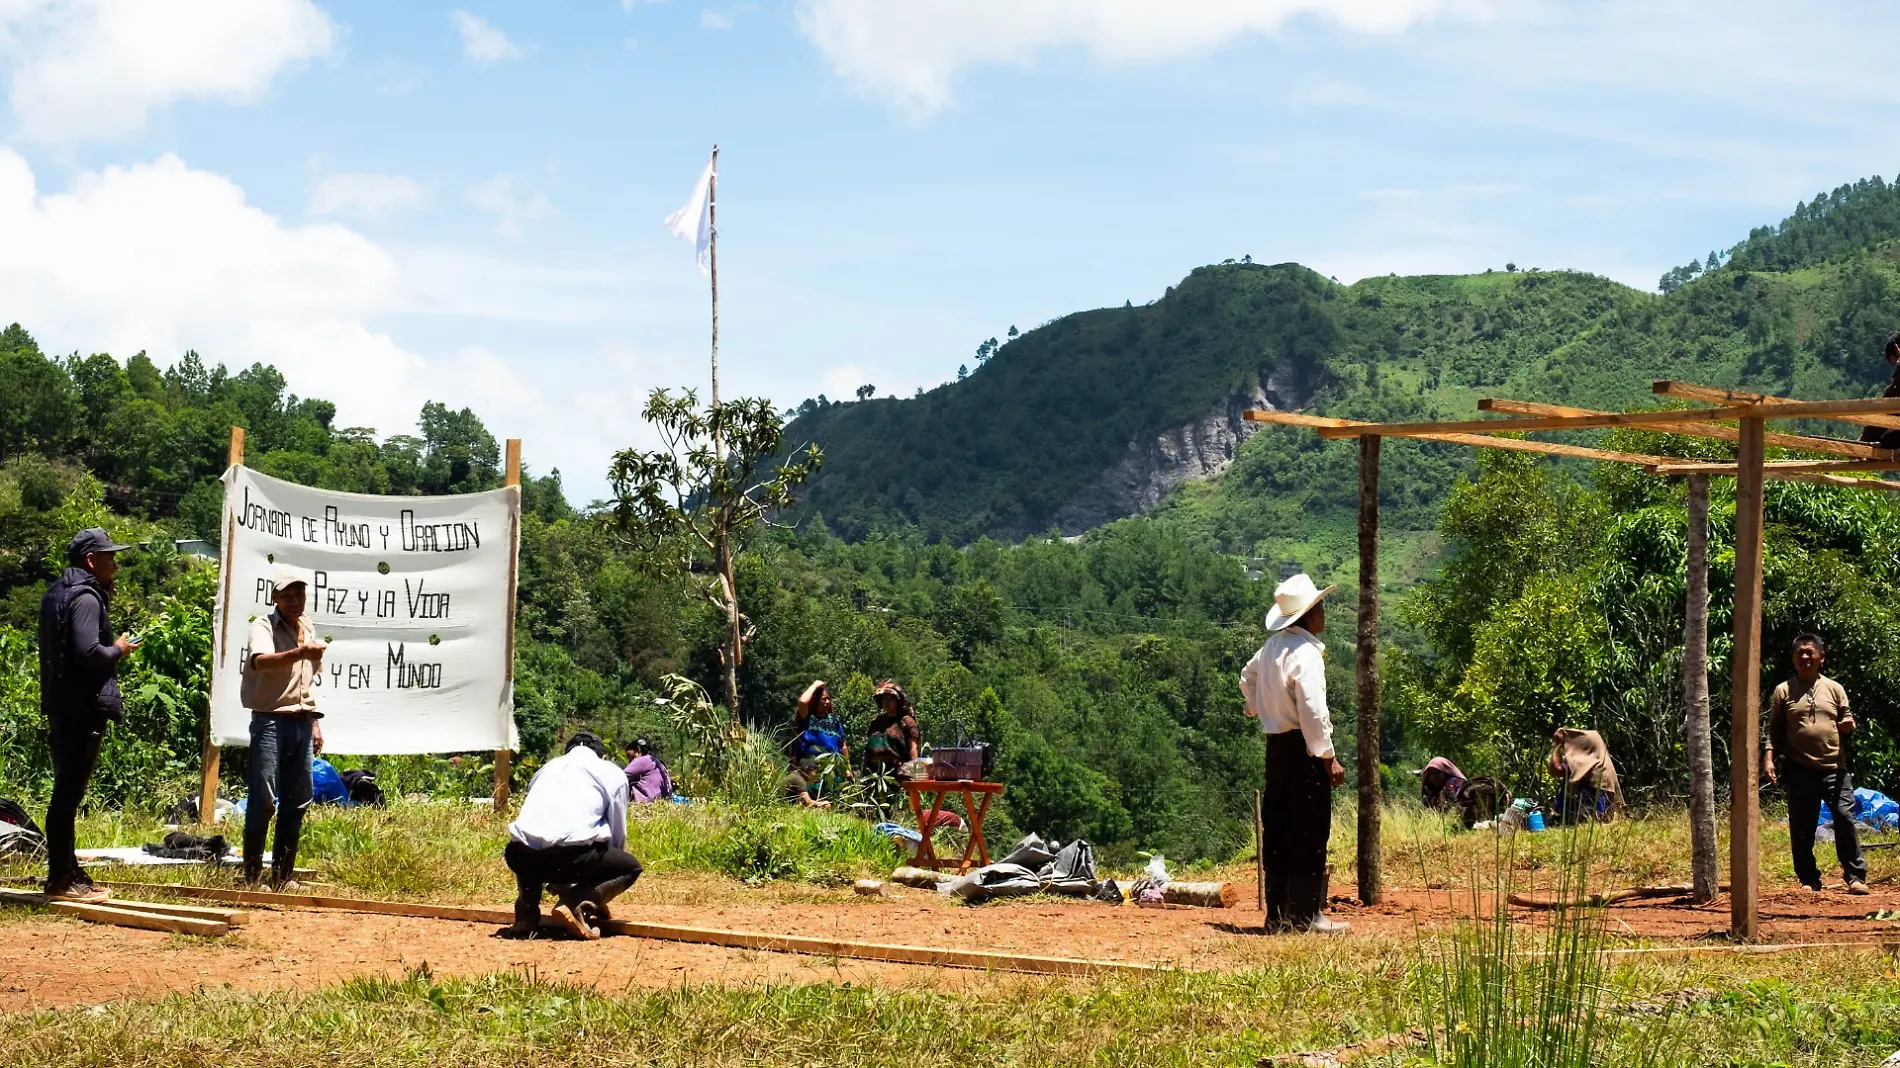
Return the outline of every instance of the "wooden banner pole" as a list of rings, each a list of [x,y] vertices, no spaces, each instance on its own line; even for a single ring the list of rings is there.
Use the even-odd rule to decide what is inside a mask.
[[[514,681],[516,592],[519,545],[519,522],[520,506],[518,498],[511,516],[511,553],[509,565],[509,585],[507,623],[507,678],[511,686]],[[512,751],[505,748],[495,751],[492,805],[498,817],[506,815],[510,801]],[[506,439],[505,486],[519,489],[521,480],[521,439]]]
[[[221,748],[216,742],[209,701],[207,701],[203,734],[201,791],[199,797],[199,823],[209,827],[216,822],[216,805],[221,759]],[[217,637],[218,653],[223,653],[223,644],[228,641],[231,608],[230,577],[232,570],[232,544],[234,529],[228,524],[221,545],[220,574],[220,633]],[[230,429],[227,466],[237,467],[244,462],[246,432],[244,427],[233,425]]]

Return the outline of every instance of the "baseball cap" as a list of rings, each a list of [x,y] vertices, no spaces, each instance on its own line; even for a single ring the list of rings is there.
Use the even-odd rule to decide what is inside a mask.
[[[282,589],[292,585],[300,584],[309,585],[309,577],[300,569],[287,564],[276,564],[271,569],[268,577],[274,590]]]
[[[116,552],[128,549],[128,545],[115,542],[103,528],[87,528],[77,532],[69,543],[68,554],[69,561],[78,561],[90,553]]]

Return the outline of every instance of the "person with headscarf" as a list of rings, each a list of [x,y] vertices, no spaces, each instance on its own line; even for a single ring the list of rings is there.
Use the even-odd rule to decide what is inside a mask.
[[[920,739],[919,728],[908,698],[900,686],[892,680],[886,679],[877,686],[873,697],[879,711],[870,722],[863,760],[866,770],[877,773],[896,775],[901,766],[918,758]]]
[[[1345,781],[1344,769],[1335,756],[1325,685],[1324,647],[1318,636],[1324,629],[1323,599],[1337,587],[1318,588],[1304,572],[1285,580],[1274,593],[1274,607],[1264,619],[1268,637],[1240,674],[1247,715],[1257,719],[1266,738],[1262,854],[1267,890],[1266,928],[1336,933],[1350,926],[1324,916],[1328,896],[1327,850],[1331,827],[1331,791]]]
[[[1592,729],[1560,728],[1553,733],[1553,747],[1547,768],[1561,783],[1560,797],[1551,807],[1558,823],[1569,824],[1590,820],[1606,821],[1613,818],[1615,811],[1625,806],[1614,764],[1600,734]]]
[[[1460,803],[1466,779],[1464,773],[1450,759],[1443,757],[1433,757],[1420,772],[1421,798],[1426,807],[1437,809],[1448,808]]]

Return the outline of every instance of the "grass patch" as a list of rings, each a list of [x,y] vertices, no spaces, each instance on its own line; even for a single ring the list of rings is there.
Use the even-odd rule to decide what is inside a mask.
[[[387,809],[319,807],[306,818],[298,860],[334,889],[369,897],[437,902],[498,902],[513,898],[514,880],[501,861],[507,826],[484,807],[449,803],[393,801]],[[751,885],[782,880],[835,886],[860,876],[887,873],[900,860],[896,848],[862,821],[831,813],[777,806],[760,810],[703,804],[637,806],[628,823],[628,848],[655,875],[684,872],[719,875]],[[157,815],[127,811],[88,813],[77,828],[82,849],[158,842],[166,832]],[[227,885],[235,878],[234,870],[194,866],[113,870],[110,877],[145,882]],[[17,884],[43,877],[44,863],[10,858],[0,861],[0,880]],[[228,821],[218,829],[234,842],[241,836],[241,825]]]
[[[0,1063],[62,1068],[335,1068],[418,1068],[452,1064],[472,1068],[581,1064],[806,1065],[846,1063],[863,1068],[919,1064],[1246,1066],[1269,1054],[1338,1045],[1417,1023],[1422,972],[1393,956],[1322,945],[1288,966],[1234,975],[1185,975],[1095,983],[1003,980],[977,995],[831,984],[688,988],[616,996],[515,974],[442,979],[421,968],[401,979],[359,979],[318,991],[251,995],[209,990],[152,1002],[0,1016]],[[1814,958],[1773,963],[1789,975],[1746,978],[1733,962],[1620,969],[1606,975],[1600,1065],[1632,1064],[1655,1024],[1652,1006],[1672,992],[1691,992],[1669,1020],[1683,1051],[1671,1065],[1753,1068],[1873,1064],[1900,1045],[1900,990],[1890,965],[1875,958]],[[1365,1068],[1433,1063],[1422,1048],[1361,1062]]]

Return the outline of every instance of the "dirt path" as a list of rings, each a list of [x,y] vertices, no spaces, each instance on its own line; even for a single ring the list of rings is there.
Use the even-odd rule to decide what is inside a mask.
[[[255,991],[320,986],[363,975],[396,976],[425,963],[437,974],[471,975],[516,970],[611,991],[705,983],[793,983],[829,981],[967,989],[994,987],[995,980],[978,972],[859,962],[622,938],[594,943],[496,940],[491,925],[331,912],[258,910],[251,925],[228,939],[208,941],[100,926],[44,915],[7,921],[0,942],[0,1012],[155,997],[207,986]],[[695,906],[657,886],[624,902],[619,914],[653,922],[1011,952],[1166,963],[1193,968],[1232,968],[1263,965],[1311,950],[1311,939],[1260,937],[1254,910],[1139,909],[1076,901],[1035,899],[965,909],[925,892],[905,891],[896,897],[809,901],[730,900]],[[1900,888],[1883,886],[1871,897],[1777,889],[1763,896],[1764,932],[1768,942],[1900,939],[1900,926],[1862,918],[1876,909],[1900,909]],[[1665,902],[1610,909],[1610,929],[1614,935],[1689,944],[1721,936],[1728,921],[1726,900],[1704,908]],[[1375,910],[1337,902],[1333,911],[1354,924],[1353,941],[1371,944],[1408,939],[1419,920],[1442,921],[1454,906],[1444,893],[1399,890]]]

